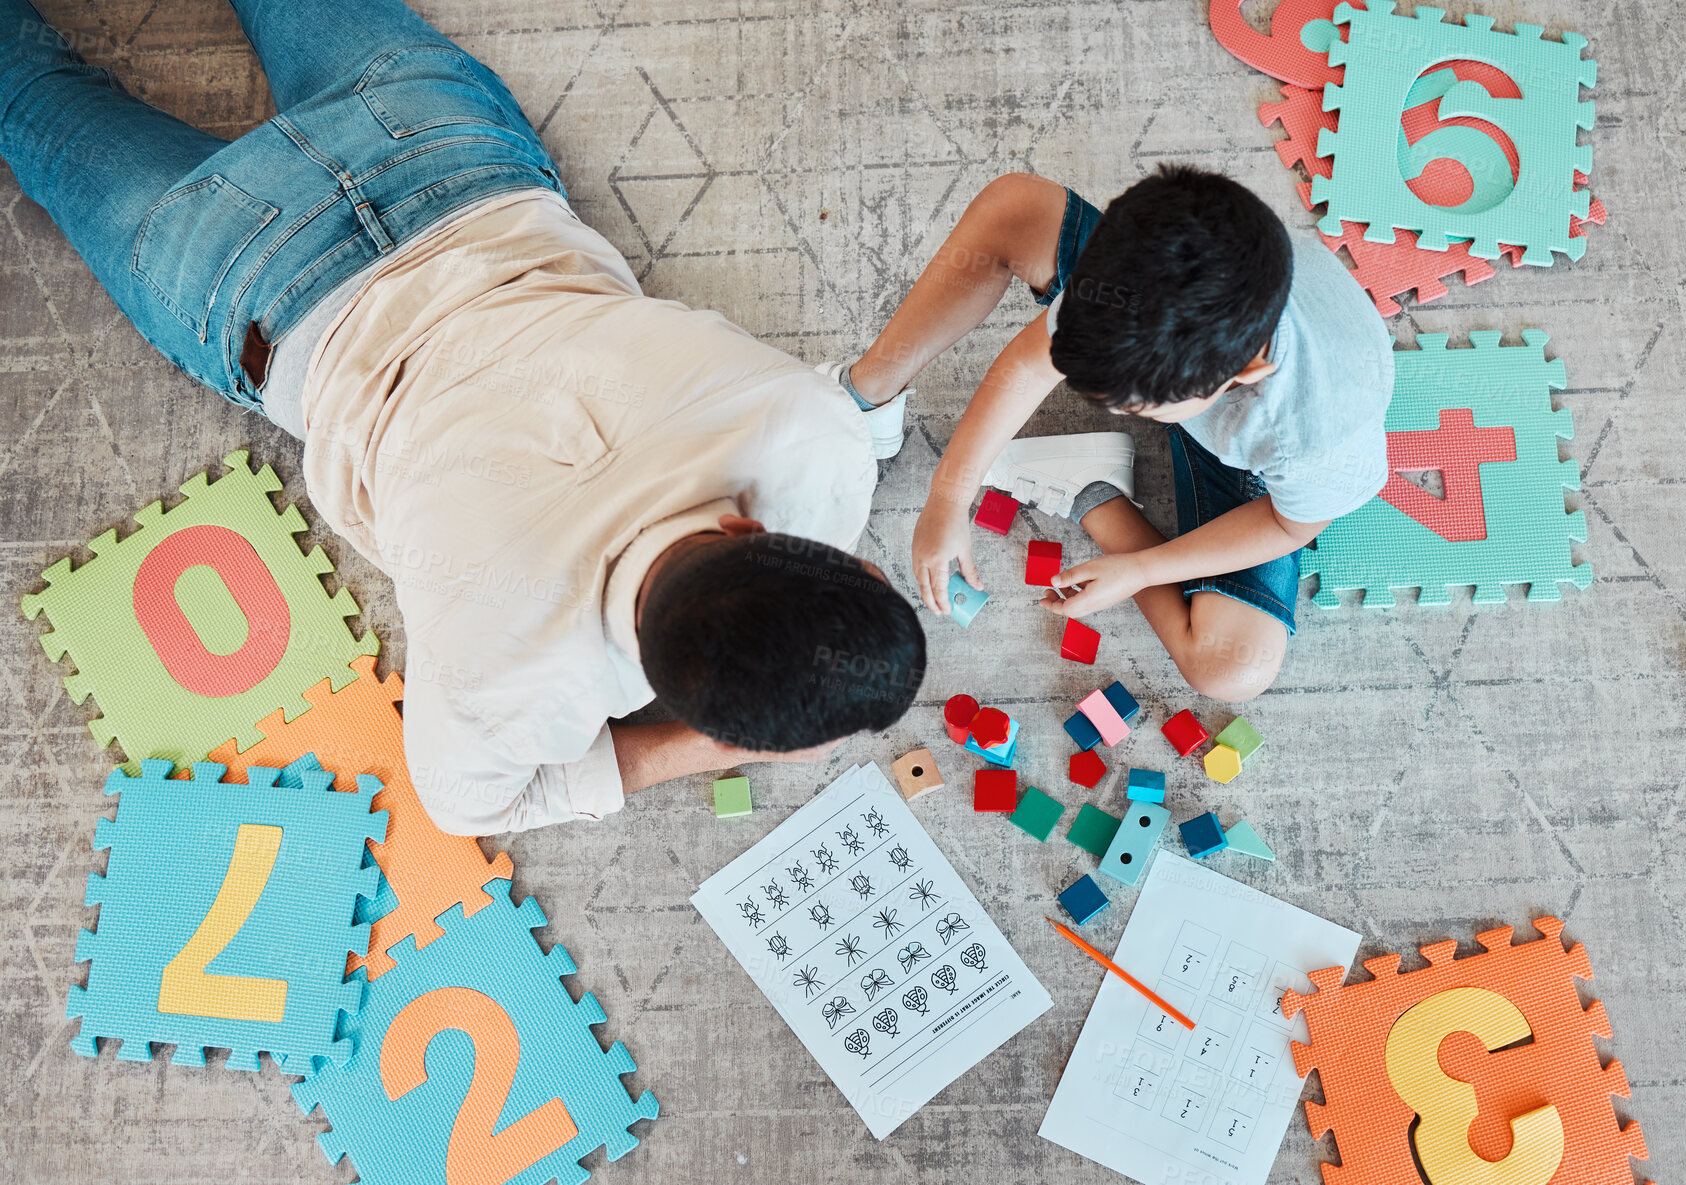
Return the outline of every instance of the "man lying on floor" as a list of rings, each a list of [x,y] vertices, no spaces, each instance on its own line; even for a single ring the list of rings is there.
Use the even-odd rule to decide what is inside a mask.
[[[866,524],[877,473],[866,424],[842,388],[714,314],[644,296],[622,256],[571,211],[553,161],[501,80],[397,0],[233,0],[273,90],[279,115],[228,143],[128,96],[108,71],[85,64],[25,0],[0,0],[0,153],[143,335],[190,376],[302,438],[312,503],[331,525],[394,579],[407,637],[406,746],[411,775],[435,822],[452,833],[487,834],[614,812],[627,792],[671,778],[755,760],[810,760],[853,731],[889,727],[908,707],[923,675],[924,637],[913,610],[874,567],[846,553]],[[659,696],[680,720],[669,725],[613,723]]]

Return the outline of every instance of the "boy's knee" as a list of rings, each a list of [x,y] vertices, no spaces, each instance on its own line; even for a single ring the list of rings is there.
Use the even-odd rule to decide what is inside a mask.
[[[1240,703],[1258,696],[1272,684],[1279,672],[1284,655],[1283,645],[1274,639],[1224,633],[1209,633],[1200,636],[1192,650],[1179,661],[1179,669],[1193,690],[1199,694],[1221,702]]]

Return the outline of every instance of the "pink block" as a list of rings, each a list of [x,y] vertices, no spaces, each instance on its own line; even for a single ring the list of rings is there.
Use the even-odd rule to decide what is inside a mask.
[[[1100,690],[1096,690],[1079,702],[1077,707],[1095,726],[1104,744],[1111,748],[1130,733],[1129,727]]]

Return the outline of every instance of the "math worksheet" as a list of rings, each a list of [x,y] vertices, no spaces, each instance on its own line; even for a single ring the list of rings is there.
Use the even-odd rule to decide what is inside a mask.
[[[1052,1006],[1050,997],[1007,942],[876,764],[853,767],[747,852],[703,883],[691,901],[877,1137],[882,1140],[927,1101]]]
[[[1040,1129],[1041,1136],[1141,1182],[1191,1181],[1220,1185],[1264,1185],[1304,1085],[1289,1054],[1289,1040],[1308,1041],[1304,1018],[1285,1019],[1279,1006],[1284,989],[1311,990],[1307,972],[1330,966],[1350,967],[1361,936],[1167,851],[1159,853],[1134,908],[1113,960],[1197,1023],[1192,1033],[1110,973],[1105,976]]]

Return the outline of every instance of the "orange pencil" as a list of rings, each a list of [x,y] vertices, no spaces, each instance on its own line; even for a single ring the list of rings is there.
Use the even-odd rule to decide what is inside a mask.
[[[1134,989],[1158,1007],[1166,1014],[1191,1031],[1196,1027],[1195,1022],[1106,957],[1103,953],[1066,926],[1049,917],[1044,917],[1059,933],[1107,969],[1121,978]]]

